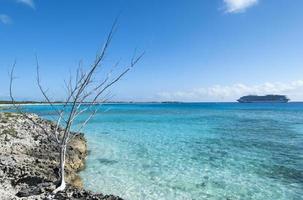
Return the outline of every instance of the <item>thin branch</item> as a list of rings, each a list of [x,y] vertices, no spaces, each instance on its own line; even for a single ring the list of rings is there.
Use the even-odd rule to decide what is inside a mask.
[[[39,70],[40,66],[39,65],[38,58],[36,55],[36,65],[37,71],[36,69],[37,75],[37,84],[40,90],[40,91],[44,97],[45,99],[55,112],[59,115],[60,115],[60,112],[54,105],[51,101],[46,93],[48,92],[44,90],[41,84],[40,79],[40,75]],[[66,122],[66,120],[64,119],[62,120]]]
[[[10,74],[10,87],[9,85],[10,98],[13,106],[19,114],[20,114],[24,117],[29,120],[35,125],[39,127],[45,134],[48,134],[48,130],[47,132],[46,129],[41,125],[35,121],[30,117],[26,114],[28,113],[23,112],[19,105],[17,105],[15,99],[14,99],[12,90],[13,86],[13,80],[15,79],[14,76],[14,72],[16,64],[16,61],[15,61],[12,67]],[[56,137],[52,134],[51,134],[54,138],[56,141]]]

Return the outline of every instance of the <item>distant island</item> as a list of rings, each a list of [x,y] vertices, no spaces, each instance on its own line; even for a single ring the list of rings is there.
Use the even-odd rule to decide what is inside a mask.
[[[44,102],[30,101],[19,101],[14,103],[19,104],[33,104],[42,103]],[[12,101],[6,100],[0,100],[0,104],[12,104]]]
[[[240,103],[286,103],[290,100],[284,95],[267,95],[263,96],[253,95],[247,95],[249,96],[244,96],[237,100]]]
[[[42,101],[16,101],[13,103],[18,104],[49,104],[48,102]],[[12,104],[12,101],[6,100],[0,100],[0,105],[3,104]],[[59,101],[55,101],[51,103],[58,104],[63,103],[65,102]]]

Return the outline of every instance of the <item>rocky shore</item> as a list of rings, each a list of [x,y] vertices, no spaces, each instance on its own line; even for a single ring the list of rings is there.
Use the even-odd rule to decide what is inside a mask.
[[[55,124],[50,121],[44,120],[33,114],[27,114],[35,123],[20,114],[12,113],[0,113],[0,200],[9,200],[28,199],[32,200],[49,199],[68,199],[83,200],[81,199],[123,200],[120,198],[112,195],[94,194],[81,188],[83,186],[81,178],[76,174],[85,167],[85,159],[87,155],[87,145],[83,134],[76,136],[71,142],[67,151],[66,176],[68,185],[65,191],[59,193],[54,196],[50,197],[51,193],[56,188],[56,182],[59,178],[58,167],[59,159],[58,152],[58,148],[51,135],[51,130],[55,129]],[[45,134],[37,124],[43,126],[49,134]]]

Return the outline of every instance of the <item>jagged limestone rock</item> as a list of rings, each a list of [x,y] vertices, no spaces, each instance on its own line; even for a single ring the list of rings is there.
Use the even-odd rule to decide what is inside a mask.
[[[56,187],[56,182],[58,179],[59,150],[56,142],[52,139],[51,132],[56,127],[54,123],[50,121],[44,120],[33,114],[26,115],[36,122],[35,123],[20,114],[12,113],[0,113],[0,200],[23,199],[46,199]],[[68,185],[65,191],[52,196],[52,199],[105,199],[120,200],[121,198],[113,196],[105,196],[101,194],[93,194],[82,189],[83,184],[77,173],[85,167],[85,159],[87,155],[87,144],[83,134],[79,134],[71,141],[67,151],[66,174],[66,180]],[[46,134],[36,125],[37,123],[49,132]],[[64,130],[60,129],[61,133]]]

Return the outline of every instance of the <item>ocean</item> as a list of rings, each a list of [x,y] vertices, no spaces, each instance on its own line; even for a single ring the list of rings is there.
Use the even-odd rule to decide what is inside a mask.
[[[80,174],[84,182],[85,188],[97,192],[118,195],[127,200],[201,200],[205,199],[216,200],[235,200],[239,199],[268,200],[298,200],[303,198],[303,103],[271,104],[208,103],[145,104],[107,104],[102,106],[99,113],[93,118],[83,131],[88,142],[89,154],[87,158],[86,167]],[[25,106],[27,111],[36,113],[45,118],[50,119],[54,114],[48,106]],[[82,118],[89,114],[85,113]]]

